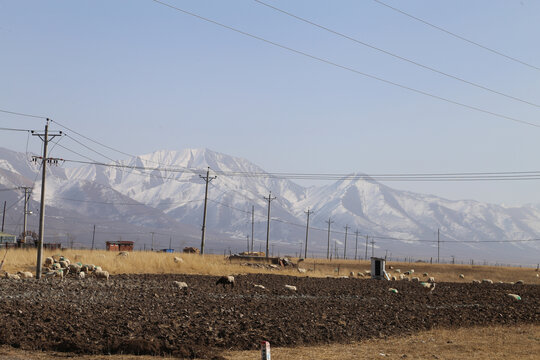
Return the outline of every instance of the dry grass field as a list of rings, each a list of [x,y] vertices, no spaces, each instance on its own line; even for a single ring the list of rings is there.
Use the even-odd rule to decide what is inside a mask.
[[[302,276],[324,277],[329,276],[347,276],[352,272],[364,272],[370,269],[370,263],[365,261],[343,260],[309,259],[299,263],[299,267],[306,269],[307,273],[301,274],[295,268],[269,269],[246,266],[242,266],[238,263],[229,261],[221,255],[206,255],[202,256],[194,254],[146,252],[139,251],[130,253],[127,257],[118,256],[118,253],[101,250],[69,250],[59,251],[44,251],[44,257],[60,253],[75,262],[98,265],[112,274],[146,273],[155,274],[171,273],[213,275],[257,273],[267,273]],[[502,267],[474,265],[458,265],[418,263],[404,263],[388,262],[387,271],[392,275],[396,275],[395,269],[400,269],[402,273],[408,270],[414,269],[414,275],[423,278],[423,273],[427,273],[438,282],[470,282],[474,279],[490,279],[494,281],[512,282],[522,280],[529,284],[540,284],[540,278],[534,268]],[[10,249],[7,254],[2,270],[9,272],[28,271],[35,273],[36,249]],[[175,262],[173,257],[181,257],[183,262]],[[4,258],[4,249],[0,253],[0,258]],[[459,278],[459,274],[463,274],[465,279]],[[291,259],[295,262],[299,259]],[[392,266],[393,270],[388,269]]]

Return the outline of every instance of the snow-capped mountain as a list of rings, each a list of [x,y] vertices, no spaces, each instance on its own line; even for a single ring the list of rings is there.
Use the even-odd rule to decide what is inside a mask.
[[[344,226],[348,226],[347,257],[352,258],[356,253],[363,258],[365,234],[375,237],[375,255],[385,255],[385,249],[395,256],[429,257],[436,256],[437,229],[441,229],[441,256],[506,261],[537,262],[540,246],[538,241],[497,243],[493,241],[537,238],[540,231],[540,209],[534,206],[508,207],[471,201],[452,201],[434,196],[396,190],[371,179],[348,177],[326,186],[305,188],[289,180],[266,176],[264,170],[246,160],[204,149],[188,149],[181,151],[160,151],[117,162],[113,166],[87,165],[75,168],[54,167],[47,181],[47,206],[85,219],[89,222],[113,221],[126,226],[137,226],[147,229],[161,229],[176,236],[178,231],[189,233],[189,240],[195,246],[202,220],[204,201],[206,172],[209,167],[209,177],[218,176],[209,183],[207,228],[211,239],[226,241],[217,247],[242,250],[246,241],[246,235],[251,234],[251,213],[254,206],[256,250],[266,239],[266,224],[269,194],[276,199],[271,202],[271,243],[290,253],[300,249],[300,242],[305,241],[306,209],[314,211],[310,221],[310,251],[320,256],[326,255],[328,237],[326,220],[332,219],[331,243],[339,248],[341,257],[345,241]],[[34,184],[33,200],[38,202],[40,189],[37,165],[28,161],[27,156],[0,148],[0,186],[6,188]],[[357,250],[355,230],[360,234],[361,250]]]

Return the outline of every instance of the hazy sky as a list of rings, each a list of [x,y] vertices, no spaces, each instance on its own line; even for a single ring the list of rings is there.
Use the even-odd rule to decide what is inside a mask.
[[[540,170],[540,128],[501,119],[396,87],[291,52],[192,17],[149,0],[48,0],[0,0],[0,109],[48,116],[86,135],[128,153],[141,154],[163,149],[206,148],[251,160],[268,171],[332,173],[396,173],[514,171]],[[536,104],[540,104],[540,72],[473,46],[371,1],[267,1],[268,3],[359,40],[448,73]],[[441,76],[324,31],[249,0],[227,1],[163,0],[172,5],[331,62],[459,102],[540,125],[540,108],[519,102]],[[540,1],[524,0],[409,0],[385,0],[387,4],[540,68]],[[391,187],[435,194],[453,199],[467,198],[496,203],[521,204],[540,201],[540,180],[532,181],[462,183],[386,183]],[[0,113],[0,126],[42,129],[45,121]],[[0,131],[0,146],[19,151],[25,151],[27,134]],[[80,153],[105,161],[66,137],[61,144]],[[54,155],[74,159],[79,157],[57,147]],[[39,152],[40,140],[31,137],[29,150]],[[123,157],[103,149],[98,149],[114,159]]]

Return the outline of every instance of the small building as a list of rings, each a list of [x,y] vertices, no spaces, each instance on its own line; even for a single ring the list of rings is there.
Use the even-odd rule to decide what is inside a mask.
[[[16,244],[16,237],[17,236],[6,233],[0,232],[0,242],[1,246],[14,246],[10,244]]]
[[[371,260],[371,277],[372,279],[383,280],[390,280],[389,276],[385,270],[385,264],[386,260],[384,258],[380,258],[372,257]]]
[[[133,251],[134,247],[134,242],[132,241],[107,241],[106,244],[106,250],[109,251]]]

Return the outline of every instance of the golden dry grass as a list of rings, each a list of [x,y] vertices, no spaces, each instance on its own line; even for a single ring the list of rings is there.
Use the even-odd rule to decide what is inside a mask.
[[[513,327],[506,327],[496,326],[481,328],[468,328],[452,330],[439,329],[425,332],[405,337],[395,337],[387,339],[375,339],[347,345],[339,344],[292,348],[276,348],[271,350],[272,360],[287,359],[353,360],[372,359],[475,359],[504,359],[508,360],[527,359],[540,359],[540,325],[523,325]],[[223,354],[227,359],[242,360],[254,359],[258,358],[259,351],[243,351],[239,352],[230,352]]]
[[[230,262],[221,255],[206,255],[202,256],[194,254],[147,252],[138,251],[129,253],[127,257],[118,256],[118,252],[111,252],[103,250],[57,250],[53,251],[44,251],[44,258],[56,254],[62,254],[74,262],[98,265],[112,274],[141,273],[151,273],[155,274],[172,273],[214,275],[256,273],[268,273],[320,277],[349,275],[350,272],[364,272],[370,269],[370,265],[368,261],[308,259],[299,263],[299,267],[309,270],[304,274],[300,274],[296,269],[290,268],[275,270],[243,266],[236,262]],[[400,269],[402,273],[411,269],[416,270],[412,276],[423,278],[423,273],[427,273],[438,281],[463,282],[470,282],[474,279],[480,279],[488,278],[494,281],[512,282],[522,280],[530,284],[540,284],[540,280],[535,269],[529,268],[459,265],[416,263],[403,263],[389,262],[386,270],[392,275],[397,275],[395,269]],[[9,249],[2,270],[10,272],[25,271],[35,272],[36,249]],[[174,256],[183,258],[184,262],[180,263],[174,263]],[[459,274],[465,274],[465,279],[459,279]],[[1,251],[0,258],[4,257],[4,250]],[[391,265],[395,270],[390,270]]]
[[[333,344],[307,347],[285,348],[271,348],[271,355],[273,360],[287,359],[304,360],[344,360],[387,359],[460,359],[493,360],[501,359],[510,360],[535,360],[539,358],[540,350],[540,325],[522,325],[511,327],[498,326],[475,328],[466,328],[451,330],[438,329],[407,336],[384,339],[374,339],[351,344]],[[73,357],[78,359],[87,360],[107,359],[114,360],[148,360],[157,358],[150,356],[116,355],[79,355],[50,352],[28,351],[2,346],[0,350],[0,358],[18,360],[36,360]],[[245,360],[260,359],[260,351],[226,351],[221,355],[230,360]]]

